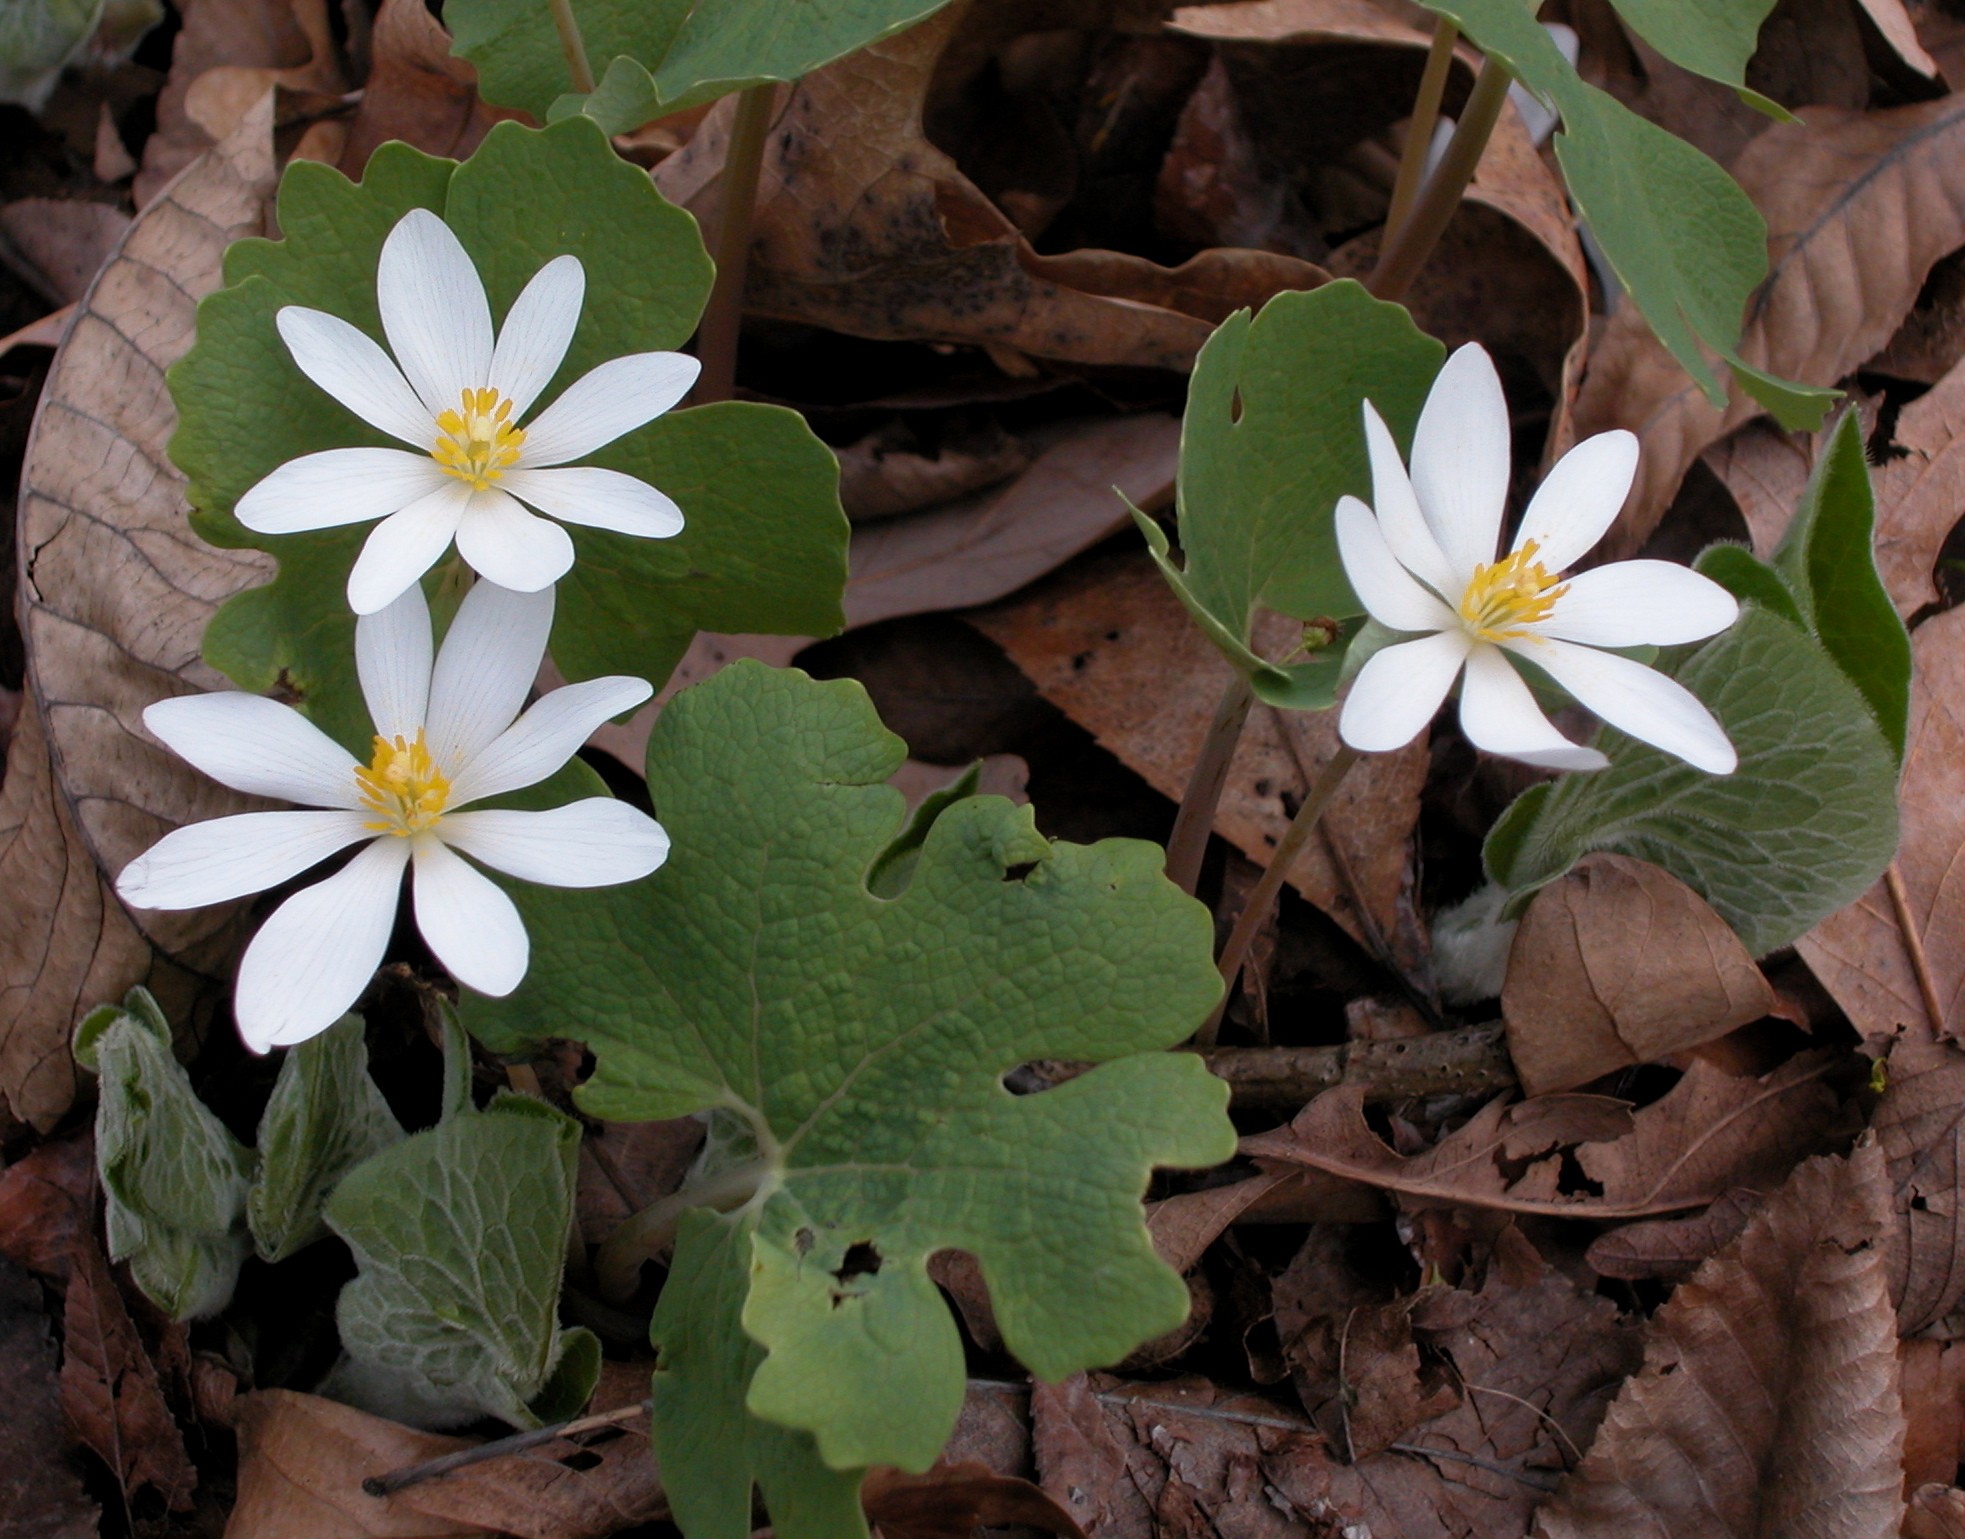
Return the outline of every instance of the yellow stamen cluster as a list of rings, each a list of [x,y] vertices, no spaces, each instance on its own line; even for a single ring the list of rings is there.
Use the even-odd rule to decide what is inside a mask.
[[[450,780],[440,772],[428,749],[424,734],[420,729],[413,744],[398,735],[392,741],[376,735],[372,765],[354,771],[362,804],[379,818],[364,825],[371,830],[404,838],[433,826],[441,816],[450,794]]]
[[[1528,626],[1548,618],[1568,585],[1549,573],[1536,558],[1537,542],[1531,539],[1515,552],[1494,563],[1477,566],[1461,600],[1458,613],[1471,632],[1479,639],[1493,643],[1524,634]]]
[[[447,473],[467,482],[474,490],[485,491],[518,461],[526,433],[510,421],[514,404],[494,388],[466,389],[461,392],[460,408],[442,412],[435,421],[439,434],[431,451],[436,462]]]

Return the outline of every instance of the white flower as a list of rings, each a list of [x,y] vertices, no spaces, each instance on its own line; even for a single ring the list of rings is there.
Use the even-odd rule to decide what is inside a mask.
[[[559,368],[574,335],[584,296],[584,270],[573,255],[556,257],[537,272],[514,303],[495,339],[485,291],[468,254],[442,219],[420,208],[403,216],[383,244],[376,282],[381,322],[396,359],[351,323],[318,310],[288,305],[275,317],[278,329],[301,372],[361,419],[413,448],[350,447],[309,454],[283,464],[240,497],[235,512],[247,529],[278,535],[380,519],[349,574],[348,599],[357,614],[373,613],[393,601],[435,563],[452,544],[480,575],[509,590],[532,591],[554,584],[574,562],[572,540],[557,520],[648,538],[671,537],[683,527],[682,513],[668,496],[634,477],[602,468],[568,464],[658,417],[685,396],[699,372],[694,358],[655,351],[614,358],[583,375],[525,427],[518,424]],[[522,502],[552,516],[539,519]]]
[[[467,594],[432,666],[432,623],[419,585],[357,624],[357,669],[376,732],[373,763],[362,765],[292,708],[260,696],[230,691],[162,700],[143,713],[149,731],[197,768],[235,790],[332,810],[252,812],[176,829],[122,871],[116,890],[135,907],[179,909],[223,902],[281,884],[352,843],[364,846],[340,871],[288,898],[262,926],[242,958],[234,1007],[244,1041],[256,1052],[305,1040],[328,1027],[353,1004],[381,961],[393,927],[404,868],[413,865],[415,922],[432,951],[457,980],[487,995],[507,995],[525,976],[529,938],[510,898],[456,852],[521,879],[565,888],[635,881],[663,863],[670,841],[655,820],[625,803],[599,796],[543,811],[457,809],[541,781],[561,768],[600,723],[649,699],[651,686],[637,677],[607,677],[556,689],[519,714],[540,662],[552,620],[554,592],[519,593],[481,582]]]
[[[1507,655],[1530,661],[1601,719],[1712,774],[1731,773],[1738,757],[1717,721],[1691,693],[1665,675],[1602,648],[1686,643],[1716,634],[1736,619],[1739,605],[1724,588],[1686,567],[1651,559],[1606,564],[1564,580],[1560,575],[1603,537],[1624,501],[1637,465],[1638,441],[1626,431],[1606,432],[1579,443],[1554,466],[1531,500],[1509,553],[1495,560],[1510,472],[1510,429],[1499,379],[1484,349],[1469,343],[1450,356],[1430,391],[1414,436],[1409,477],[1389,430],[1369,402],[1364,411],[1376,509],[1345,496],[1336,509],[1336,531],[1346,574],[1372,618],[1395,631],[1432,633],[1380,649],[1362,667],[1341,710],[1340,734],[1356,750],[1387,751],[1407,744],[1424,728],[1464,669],[1459,722],[1477,748],[1559,770],[1602,769],[1607,758],[1562,736],[1543,714]]]

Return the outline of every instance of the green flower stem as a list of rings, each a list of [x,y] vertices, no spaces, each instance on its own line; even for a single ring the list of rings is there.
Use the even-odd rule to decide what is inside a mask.
[[[632,1297],[638,1287],[640,1266],[673,1243],[682,1214],[699,1207],[727,1211],[750,1200],[776,1180],[779,1168],[775,1162],[759,1159],[731,1166],[663,1198],[625,1220],[601,1246],[594,1257],[594,1271],[601,1297],[618,1304]]]
[[[716,276],[699,331],[697,354],[703,368],[691,402],[699,405],[730,399],[733,390],[757,187],[776,88],[771,82],[743,90],[739,96],[722,174],[722,188],[714,254]]]
[[[1225,688],[1182,797],[1167,847],[1166,876],[1191,897],[1195,892],[1215,814],[1255,694],[1247,677],[1238,670]]]
[[[1459,34],[1458,27],[1449,17],[1437,16],[1432,42],[1418,87],[1384,227],[1384,239],[1389,242],[1408,217],[1422,184],[1428,152],[1435,130]]]
[[[575,91],[583,94],[592,92],[596,85],[577,20],[572,10],[572,0],[547,0]]]
[[[1400,301],[1435,248],[1473,175],[1506,100],[1512,77],[1496,58],[1485,59],[1441,162],[1425,180],[1408,217],[1386,237],[1377,265],[1364,286],[1378,299]]]
[[[1288,872],[1344,779],[1361,755],[1343,744],[1322,771],[1290,825],[1239,916],[1222,953],[1218,966],[1228,990],[1232,990],[1258,931],[1272,909]],[[1221,1002],[1197,1035],[1195,1040],[1204,1047],[1214,1044],[1230,996],[1226,991]]]

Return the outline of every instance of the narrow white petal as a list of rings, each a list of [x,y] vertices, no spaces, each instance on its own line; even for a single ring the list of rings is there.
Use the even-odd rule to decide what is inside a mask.
[[[135,907],[150,909],[187,909],[225,902],[281,884],[355,841],[373,837],[362,813],[353,811],[295,811],[250,813],[214,819],[176,829],[123,868],[115,884],[120,898]]]
[[[550,261],[536,273],[514,303],[499,332],[489,368],[488,383],[513,402],[513,419],[523,416],[559,368],[576,331],[584,296],[584,270],[578,258],[566,254]]]
[[[419,584],[413,583],[383,609],[359,617],[356,627],[356,658],[360,683],[376,732],[385,738],[413,740],[424,725],[430,691],[433,645],[430,614]]]
[[[515,720],[536,678],[552,626],[555,604],[553,588],[521,593],[481,580],[466,595],[447,633],[430,680],[426,721],[430,751],[438,764],[453,777]]]
[[[1529,638],[1506,643],[1509,649],[1537,663],[1580,703],[1604,721],[1711,774],[1730,774],[1737,766],[1737,754],[1717,721],[1695,696],[1664,674],[1618,655],[1560,641]]]
[[[484,289],[470,258],[445,222],[429,210],[415,209],[404,215],[384,242],[378,267],[377,296],[383,327],[399,366],[431,415],[457,407],[462,389],[483,387],[487,383],[493,350],[492,322]]]
[[[347,600],[357,615],[371,614],[391,604],[437,562],[454,539],[472,496],[468,485],[446,476],[443,484],[384,520],[369,536],[349,573]]]
[[[243,957],[235,984],[234,1011],[244,1041],[255,1053],[295,1044],[325,1031],[355,1003],[382,960],[395,919],[402,873],[409,854],[406,840],[385,836],[374,840],[338,873],[290,897],[264,923]]]
[[[1354,497],[1341,497],[1334,517],[1340,556],[1350,583],[1372,618],[1393,629],[1403,631],[1438,631],[1457,627],[1456,615],[1422,585],[1397,560],[1371,510]]]
[[[1414,435],[1411,476],[1420,507],[1453,572],[1470,574],[1475,566],[1495,560],[1510,473],[1511,437],[1505,399],[1493,364],[1481,345],[1469,342],[1447,359],[1431,388]]]
[[[570,536],[559,524],[532,514],[505,493],[494,489],[474,494],[457,526],[456,538],[460,555],[482,577],[505,588],[521,591],[536,591],[557,582],[573,565],[574,550]]]
[[[427,449],[435,436],[434,419],[398,368],[378,343],[347,321],[325,312],[289,305],[276,314],[276,327],[299,368],[308,378],[367,423],[415,447]]]
[[[448,478],[429,456],[381,447],[353,447],[308,454],[282,464],[241,496],[234,508],[241,523],[257,532],[278,535],[346,525],[386,517],[434,491]]]
[[[1638,439],[1632,433],[1620,429],[1592,436],[1571,448],[1549,472],[1526,508],[1513,548],[1518,550],[1531,538],[1538,543],[1538,560],[1551,572],[1563,572],[1597,544],[1620,511],[1634,477],[1639,455]]]
[[[1450,603],[1457,603],[1471,571],[1453,571],[1424,517],[1393,436],[1369,400],[1364,403],[1363,419],[1373,478],[1373,505],[1385,542],[1399,562]]]
[[[1738,616],[1738,600],[1716,582],[1685,566],[1657,560],[1635,560],[1610,564],[1580,573],[1568,580],[1549,617],[1533,626],[1535,634],[1595,646],[1675,645],[1703,639],[1729,627]]]
[[[1354,680],[1340,715],[1340,735],[1349,746],[1365,752],[1386,752],[1405,746],[1427,725],[1443,701],[1471,646],[1465,634],[1457,628],[1384,648],[1370,658]]]
[[[509,994],[523,978],[529,962],[529,941],[517,909],[503,890],[434,837],[416,841],[412,889],[417,928],[440,962],[459,982],[494,998]]]
[[[637,535],[646,540],[663,540],[682,532],[682,510],[668,494],[617,470],[603,470],[597,465],[568,465],[552,470],[513,470],[500,484],[515,497],[567,523]]]
[[[1469,654],[1460,700],[1460,724],[1474,747],[1542,767],[1563,770],[1593,770],[1605,767],[1609,761],[1598,751],[1570,742],[1543,714],[1525,682],[1496,647],[1476,644]]]
[[[671,844],[661,825],[634,807],[610,798],[597,796],[545,811],[487,810],[461,812],[444,817],[438,830],[441,838],[487,865],[518,878],[546,885],[577,888],[606,886],[636,880],[656,870],[666,858]]]
[[[689,392],[701,368],[695,359],[678,353],[648,352],[608,360],[573,383],[527,427],[521,464],[527,467],[551,466],[585,455],[666,412]]]
[[[625,676],[611,676],[557,688],[539,700],[454,776],[450,804],[456,807],[540,782],[558,770],[602,723],[642,704],[654,694],[648,681]]]
[[[206,775],[235,790],[312,806],[349,809],[359,808],[353,758],[292,707],[258,696],[232,690],[164,699],[148,706],[142,714],[146,728],[169,748]]]

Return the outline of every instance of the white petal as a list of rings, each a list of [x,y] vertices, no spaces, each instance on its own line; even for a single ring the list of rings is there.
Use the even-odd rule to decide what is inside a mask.
[[[456,807],[540,782],[561,768],[600,724],[645,702],[654,692],[646,680],[624,676],[611,676],[562,687],[545,695],[477,756],[462,767],[453,780],[451,805]]]
[[[1471,743],[1483,751],[1507,756],[1541,767],[1563,770],[1591,770],[1604,768],[1609,761],[1598,751],[1571,742],[1543,715],[1526,683],[1496,647],[1477,644],[1470,653],[1460,699],[1460,725]]]
[[[1341,497],[1334,517],[1340,555],[1348,579],[1370,615],[1382,624],[1399,631],[1439,631],[1457,627],[1456,615],[1422,585],[1396,559],[1373,512],[1355,497]]]
[[[276,326],[300,370],[313,382],[370,425],[416,447],[427,449],[435,435],[434,419],[388,354],[370,337],[342,318],[306,307],[285,306],[276,314]]]
[[[494,489],[474,494],[458,524],[456,536],[460,554],[481,577],[508,589],[534,592],[553,584],[569,570],[575,557],[571,538],[559,524],[533,515],[507,494]]]
[[[459,982],[494,998],[509,994],[523,978],[529,962],[529,941],[517,909],[502,889],[435,838],[418,840],[414,855],[413,902],[418,929],[440,962]]]
[[[608,360],[573,383],[527,427],[521,464],[527,467],[551,466],[585,455],[666,412],[688,393],[701,368],[695,359],[678,353],[648,352]]]
[[[385,334],[406,378],[432,415],[457,407],[462,390],[486,385],[493,351],[493,329],[483,285],[467,253],[444,221],[429,210],[413,209],[399,221],[383,244],[378,270],[377,299]]]
[[[1365,752],[1386,752],[1405,746],[1427,725],[1445,697],[1469,650],[1469,639],[1458,628],[1383,648],[1367,661],[1352,684],[1340,717],[1340,734],[1347,745]]]
[[[1538,543],[1537,559],[1551,572],[1563,572],[1597,544],[1620,511],[1634,477],[1639,455],[1638,441],[1632,433],[1620,429],[1595,435],[1573,446],[1549,472],[1526,508],[1513,548],[1518,550],[1531,538]]]
[[[454,778],[517,717],[536,678],[552,626],[555,603],[552,587],[524,594],[481,580],[467,593],[444,639],[429,686],[428,741],[433,758]]]
[[[523,416],[559,368],[575,333],[584,297],[584,271],[578,259],[565,254],[545,264],[528,283],[506,316],[490,362],[488,384],[513,401],[513,419]]]
[[[384,520],[369,536],[349,573],[347,600],[357,615],[371,614],[391,604],[432,567],[454,539],[473,494],[463,481],[445,476],[444,484]]]
[[[1511,441],[1507,409],[1498,376],[1486,351],[1474,342],[1457,349],[1447,360],[1431,388],[1414,435],[1411,472],[1413,485],[1427,522],[1454,572],[1469,575],[1476,565],[1494,561],[1509,482]]]
[[[1737,754],[1717,721],[1695,696],[1664,674],[1618,655],[1568,643],[1531,637],[1506,643],[1509,649],[1541,666],[1580,703],[1608,723],[1711,774],[1727,774],[1737,767]]]
[[[449,479],[429,456],[381,447],[353,447],[308,454],[282,464],[241,496],[234,508],[241,523],[257,532],[277,535],[340,526],[385,517],[431,493]]]
[[[671,842],[660,825],[637,808],[611,798],[597,796],[545,811],[487,810],[461,812],[444,817],[439,827],[441,839],[508,875],[545,885],[575,888],[598,887],[637,880],[658,868],[667,857]]]
[[[1674,563],[1652,560],[1637,560],[1607,564],[1569,578],[1549,617],[1533,626],[1535,634],[1596,646],[1675,645],[1703,639],[1729,627],[1738,616],[1738,602],[1725,588],[1694,570]]]
[[[292,896],[269,917],[246,951],[235,983],[234,1012],[244,1041],[255,1053],[303,1041],[327,1029],[355,1003],[382,960],[395,919],[401,876],[409,853],[407,840],[387,836],[376,839],[335,875]]]
[[[685,522],[681,510],[667,495],[633,476],[599,467],[578,466],[557,468],[519,469],[506,474],[501,484],[510,494],[565,522],[647,538],[668,538],[680,532]]]
[[[320,807],[359,809],[353,757],[294,709],[263,697],[230,690],[160,700],[147,707],[142,718],[149,731],[202,773],[237,791]]]
[[[376,732],[387,740],[399,736],[412,741],[424,726],[430,690],[433,646],[430,614],[419,584],[412,583],[400,596],[379,611],[360,616],[356,626],[356,656],[359,680]]]
[[[1373,506],[1385,543],[1402,565],[1450,602],[1457,602],[1471,571],[1454,572],[1422,515],[1412,484],[1390,431],[1369,401],[1364,403],[1364,425],[1373,478]]]
[[[277,886],[357,840],[375,837],[357,811],[295,811],[250,813],[209,820],[176,829],[122,869],[116,884],[118,895],[134,907],[153,909],[187,909],[220,903]]]

